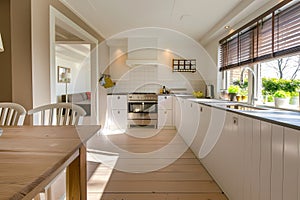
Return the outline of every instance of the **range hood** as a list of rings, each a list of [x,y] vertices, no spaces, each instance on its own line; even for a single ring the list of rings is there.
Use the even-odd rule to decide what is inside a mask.
[[[134,67],[144,65],[155,65],[155,66],[159,64],[158,60],[150,60],[134,59],[127,59],[126,61],[126,65],[128,65],[130,67]]]
[[[157,57],[157,38],[128,38],[128,57],[126,61],[126,65],[130,67],[134,67],[144,65],[158,65],[159,63]]]

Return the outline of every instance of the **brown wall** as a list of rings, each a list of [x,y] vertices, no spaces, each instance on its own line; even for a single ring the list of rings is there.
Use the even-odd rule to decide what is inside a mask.
[[[54,7],[73,21],[100,41],[104,40],[98,33],[86,24],[78,17],[58,0],[0,0],[0,31],[2,35],[5,51],[0,54],[0,101],[10,101],[18,103],[24,106],[28,110],[34,107],[51,102],[50,95],[50,67],[55,67],[50,65],[50,6]],[[30,124],[29,119],[27,118],[24,124]]]
[[[9,101],[7,102],[12,101],[12,78],[11,57],[11,45],[10,40],[11,42],[10,19],[10,0],[1,0],[0,3],[0,30],[2,37],[5,52],[0,52],[0,102]]]
[[[23,1],[15,0],[11,0],[11,35],[12,57],[12,101],[20,104],[24,106],[26,110],[32,109],[32,71],[31,36],[31,0],[21,0]],[[29,119],[27,116],[25,124],[29,124]]]

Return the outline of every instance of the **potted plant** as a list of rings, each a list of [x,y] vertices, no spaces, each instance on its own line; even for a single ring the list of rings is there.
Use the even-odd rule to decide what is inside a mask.
[[[240,93],[241,97],[242,102],[243,101],[247,101],[248,95],[248,91],[245,89],[241,89]]]
[[[236,95],[239,93],[240,89],[241,88],[237,85],[230,85],[228,89],[228,94],[231,102],[232,101],[236,99]]]
[[[286,92],[282,90],[279,90],[274,93],[275,103],[275,107],[280,107],[278,108],[285,107],[289,104],[290,97],[290,93],[288,92]]]
[[[298,105],[299,103],[299,92],[295,91],[293,92],[291,92],[290,95],[291,96],[290,103],[292,105]]]
[[[244,79],[243,83],[242,84],[240,80],[237,80],[233,81],[233,85],[239,86],[239,92],[236,97],[237,101],[247,101],[248,91],[247,92],[248,84],[248,79]]]

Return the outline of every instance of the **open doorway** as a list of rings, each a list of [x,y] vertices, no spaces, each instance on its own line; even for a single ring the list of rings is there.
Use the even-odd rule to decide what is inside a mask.
[[[50,25],[51,43],[51,64],[50,68],[51,76],[51,103],[60,102],[67,102],[76,104],[80,106],[85,110],[87,114],[84,120],[84,124],[98,124],[98,116],[97,107],[98,103],[97,90],[97,57],[98,53],[97,48],[98,40],[92,36],[72,21],[59,12],[55,8],[51,7],[51,21]]]

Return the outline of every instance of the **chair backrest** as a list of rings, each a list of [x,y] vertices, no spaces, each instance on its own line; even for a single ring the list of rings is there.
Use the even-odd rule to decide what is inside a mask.
[[[21,126],[23,125],[26,114],[26,111],[24,107],[18,104],[10,102],[1,102],[0,105],[0,125],[3,126]]]
[[[33,114],[38,115],[38,122],[34,124],[36,125],[50,125],[54,126],[59,125],[81,125],[83,120],[83,118],[86,114],[85,110],[79,106],[71,103],[55,103],[53,104],[49,104],[37,107],[33,109],[28,111],[28,114],[31,115]]]

